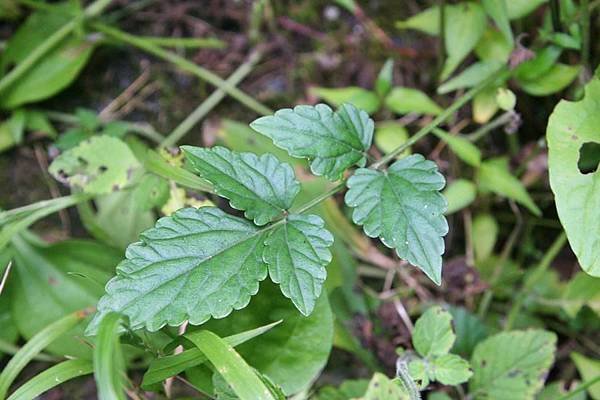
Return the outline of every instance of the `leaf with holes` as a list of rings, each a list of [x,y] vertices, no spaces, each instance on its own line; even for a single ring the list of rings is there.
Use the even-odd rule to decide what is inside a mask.
[[[106,285],[106,293],[98,304],[98,313],[88,328],[88,333],[93,333],[102,317],[110,311],[116,311],[129,317],[129,322],[132,329],[144,327],[154,332],[166,324],[177,326],[186,320],[195,325],[203,323],[211,317],[223,318],[234,309],[241,309],[247,305],[252,295],[257,293],[260,281],[266,277],[267,269],[262,259],[264,233],[249,221],[231,216],[216,208],[205,207],[200,209],[189,208],[181,209],[169,217],[161,218],[154,227],[141,234],[141,241],[130,245],[126,252],[126,258],[117,266],[117,275]]]
[[[374,129],[374,123],[367,113],[349,104],[344,104],[335,112],[329,107],[323,104],[312,106],[303,105],[290,109],[283,109],[278,111],[272,116],[261,117],[249,125],[258,132],[272,139],[275,145],[286,150],[291,156],[309,159],[312,172],[317,175],[323,175],[332,180],[340,179],[343,172],[353,165],[365,166],[366,158],[366,151],[370,148]]]
[[[595,78],[587,85],[584,98],[578,102],[561,101],[550,116],[546,135],[549,152],[548,156],[550,183],[555,199],[560,220],[565,229],[570,244],[583,270],[593,276],[600,277],[600,171],[582,173],[578,166],[581,154],[587,145],[600,143],[600,79]]]
[[[333,236],[324,226],[324,221],[316,215],[289,215],[285,224],[270,233],[265,243],[264,260],[268,265],[269,274],[274,283],[279,283],[282,293],[291,300],[302,314],[307,315],[311,313],[320,294],[326,277],[325,267],[331,260],[331,254],[328,248],[333,244]]]
[[[107,136],[94,136],[75,147],[63,153],[54,160],[49,168],[49,172],[58,180],[71,187],[81,189],[85,192],[95,194],[107,194],[121,189],[131,183],[137,173],[141,171],[141,165],[127,145],[119,139]]]
[[[443,215],[447,206],[446,201],[439,191],[444,187],[445,181],[442,175],[438,172],[436,164],[427,160],[421,155],[415,154],[395,162],[387,172],[361,168],[348,180],[347,185],[349,189],[345,196],[345,203],[354,209],[352,215],[353,221],[362,226],[368,237],[379,237],[386,246],[396,249],[397,255],[423,270],[437,285],[441,283],[442,254],[444,250],[443,236],[448,232],[448,223]]]
[[[527,331],[513,331],[499,333],[479,343],[475,349],[471,363],[474,373],[469,385],[470,391],[476,399],[515,400],[533,400],[534,396],[543,386],[548,371],[553,362],[557,339],[554,333],[541,330],[529,330]]]
[[[265,154],[260,157],[252,153],[239,153],[233,152],[223,147],[216,147],[211,149],[188,146],[182,146],[187,160],[199,175],[213,184],[217,194],[230,200],[231,206],[236,209],[244,210],[246,218],[253,219],[257,225],[264,225],[280,215],[289,208],[300,189],[300,185],[295,176],[291,166],[281,162],[274,156],[270,154]]]

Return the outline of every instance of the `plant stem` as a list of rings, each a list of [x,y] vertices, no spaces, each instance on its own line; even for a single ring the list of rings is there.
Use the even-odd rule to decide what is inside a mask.
[[[473,132],[467,135],[467,139],[471,141],[471,142],[475,142],[479,140],[488,133],[493,130],[508,123],[512,118],[514,111],[507,111],[499,116],[488,123],[482,126]]]
[[[558,400],[566,400],[571,398],[575,395],[597,383],[600,382],[600,375],[598,375],[592,379],[585,382],[579,385],[573,390],[559,398]]]
[[[0,80],[0,92],[4,91],[16,81],[31,68],[44,56],[51,50],[68,36],[84,19],[95,17],[99,14],[109,5],[112,0],[97,0],[86,8],[82,14],[74,18],[48,37],[38,46],[20,63]]]
[[[185,119],[170,133],[168,137],[163,140],[160,145],[163,147],[173,146],[184,136],[225,97],[226,93],[223,87],[215,91],[207,98]],[[225,81],[225,85],[230,88],[236,86],[249,74],[260,59],[261,55],[258,51],[254,51],[250,55],[247,61],[235,70],[229,78]]]
[[[504,329],[509,331],[513,326],[515,321],[528,295],[533,288],[543,276],[549,267],[551,263],[562,249],[567,241],[566,235],[563,231],[548,249],[542,259],[525,282],[517,295],[508,314],[506,323]]]
[[[212,72],[174,53],[164,49],[142,38],[127,33],[120,30],[101,23],[93,23],[91,26],[98,31],[103,33],[119,42],[128,44],[141,49],[162,59],[170,62],[179,68],[192,74],[220,89],[260,115],[265,115],[272,114],[273,111],[239,89],[229,84],[221,78]]]
[[[431,132],[440,124],[446,120],[451,116],[459,109],[468,102],[483,89],[487,87],[491,83],[501,79],[506,79],[509,77],[510,73],[506,67],[502,67],[490,77],[471,89],[454,102],[451,106],[446,109],[441,113],[429,124],[421,129],[408,140],[370,166],[373,169],[379,169],[403,152],[408,148]]]
[[[321,202],[334,195],[345,187],[345,178],[343,181],[328,191],[314,198],[301,206],[296,210],[290,210],[290,212],[297,213],[299,214],[305,212],[311,208],[315,206]]]

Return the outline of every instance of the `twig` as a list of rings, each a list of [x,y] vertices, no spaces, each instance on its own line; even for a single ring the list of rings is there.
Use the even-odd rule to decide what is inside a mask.
[[[146,66],[143,70],[139,77],[134,80],[123,92],[109,103],[98,115],[101,120],[107,120],[114,119],[110,117],[120,108],[130,100],[142,87],[146,85],[150,76],[149,68]]]
[[[393,300],[393,304],[398,314],[402,320],[404,324],[412,336],[413,329],[414,331],[414,326],[407,311],[404,306],[400,300],[396,298],[396,299]]]

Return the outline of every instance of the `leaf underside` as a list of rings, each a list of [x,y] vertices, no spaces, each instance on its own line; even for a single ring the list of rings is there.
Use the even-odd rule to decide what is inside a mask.
[[[368,237],[379,237],[385,245],[396,250],[398,256],[423,270],[436,284],[441,284],[441,269],[444,246],[443,236],[448,232],[448,224],[443,214],[447,206],[446,201],[440,192],[445,183],[443,176],[438,172],[436,164],[427,160],[422,155],[416,154],[397,161],[386,172],[363,168],[359,169],[346,183],[349,189],[345,196],[345,203],[354,209],[352,215],[353,221],[362,226]]]
[[[265,154],[260,157],[252,153],[239,153],[233,152],[223,147],[215,147],[211,149],[188,146],[182,146],[187,159],[198,174],[213,184],[217,194],[230,200],[231,206],[236,209],[245,211],[245,216],[253,220],[258,225],[263,225],[269,222],[289,208],[300,189],[300,183],[296,180],[292,166],[281,162],[272,154]]]
[[[353,165],[363,166],[366,161],[366,151],[370,148],[374,129],[374,123],[367,113],[349,104],[343,104],[335,113],[329,106],[322,104],[314,106],[301,105],[291,109],[283,109],[278,111],[272,116],[262,117],[251,123],[251,127],[258,132],[272,139],[276,146],[286,150],[291,156],[309,159],[312,172],[316,175],[323,175],[332,180],[340,179],[343,172]]]

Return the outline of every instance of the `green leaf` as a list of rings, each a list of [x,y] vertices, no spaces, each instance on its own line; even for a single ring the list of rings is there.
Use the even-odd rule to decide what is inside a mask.
[[[381,69],[375,82],[375,91],[377,95],[381,98],[387,96],[392,87],[393,83],[393,68],[394,64],[393,59],[389,58],[384,64]],[[358,104],[357,107],[362,108]]]
[[[529,81],[537,79],[549,72],[556,64],[562,52],[561,48],[551,45],[541,49],[536,52],[535,57],[518,65],[514,72],[515,77],[519,80],[525,81]]]
[[[483,61],[477,62],[464,69],[464,70],[457,75],[440,86],[436,91],[440,94],[445,94],[460,89],[473,87],[484,81],[495,73],[503,64],[492,59],[491,61]]]
[[[354,175],[347,181],[348,191],[345,196],[345,203],[354,209],[352,215],[353,220],[356,224],[363,225],[364,232],[370,237],[379,237],[386,246],[396,249],[398,256],[423,270],[438,286],[441,281],[441,268],[444,245],[443,236],[448,232],[448,226],[443,214],[446,209],[446,201],[439,191],[443,188],[445,181],[442,175],[438,172],[436,164],[427,160],[422,155],[416,154],[397,161],[385,172],[364,168],[358,169]]]
[[[456,338],[452,328],[452,315],[437,305],[428,309],[417,321],[413,332],[412,341],[416,351],[423,357],[441,356],[447,354],[452,347]]]
[[[511,0],[483,0],[482,3],[486,13],[490,16],[504,36],[509,43],[513,43],[513,36],[509,20],[507,4]]]
[[[436,136],[448,144],[449,148],[464,162],[474,167],[480,166],[481,162],[481,153],[478,147],[465,138],[457,135],[452,135],[440,129],[436,128],[433,132]]]
[[[293,169],[289,164],[282,163],[274,156],[270,154],[265,154],[259,157],[252,153],[235,153],[223,147],[215,147],[211,149],[188,146],[182,146],[186,158],[196,172],[202,177],[212,183],[217,194],[230,200],[230,204],[232,208],[245,211],[245,216],[253,221],[258,225],[264,225],[282,214],[291,207],[293,201],[300,190],[300,184],[296,179]]]
[[[98,392],[98,398],[101,400],[123,400],[126,398],[124,393],[125,381],[125,372],[124,361],[121,347],[119,341],[119,335],[121,316],[116,313],[108,313],[102,320],[99,325],[94,352],[94,375]]]
[[[403,114],[414,113],[430,115],[437,115],[442,112],[442,109],[422,91],[415,89],[403,87],[394,87],[385,99],[385,106],[392,111],[399,114]]]
[[[448,309],[453,318],[453,325],[456,337],[456,340],[452,348],[452,352],[460,355],[466,357],[470,356],[477,343],[486,338],[488,334],[488,330],[486,326],[481,320],[466,309],[462,307],[455,307],[453,306]]]
[[[533,201],[521,181],[514,176],[509,170],[507,160],[503,158],[496,158],[487,160],[481,164],[479,171],[479,186],[484,191],[490,191],[506,198],[512,199],[528,208],[534,215],[541,216],[541,211]]]
[[[102,317],[110,311],[117,311],[129,317],[129,324],[133,330],[144,326],[151,331],[156,331],[166,324],[177,326],[187,320],[195,326],[211,318],[223,318],[233,310],[245,307],[258,290],[259,282],[266,277],[267,269],[262,260],[264,232],[246,220],[231,216],[216,208],[204,207],[200,209],[189,208],[181,209],[171,216],[159,219],[154,227],[141,234],[141,241],[130,245],[126,252],[126,258],[117,266],[117,275],[106,285],[106,293],[98,304],[98,313],[88,328],[88,332],[93,333]]]
[[[352,86],[339,88],[333,88],[315,87],[310,89],[310,93],[332,105],[339,107],[345,103],[351,104],[358,108],[363,110],[369,114],[376,112],[380,107],[380,101],[377,94],[369,90],[360,87]]]
[[[403,21],[397,21],[395,25],[399,29],[411,29],[418,30],[433,36],[439,35],[440,29],[440,11],[438,6],[427,9]]]
[[[199,365],[203,363],[207,360],[203,353],[198,349],[194,347],[177,354],[169,355],[153,359],[143,377],[142,387],[147,388],[168,378],[176,375],[188,369]],[[250,330],[222,338],[223,340],[233,347],[235,347],[265,333],[282,322],[281,320]]]
[[[570,279],[564,291],[563,296],[564,303],[563,308],[570,317],[575,318],[580,309],[585,305],[589,306],[593,310],[600,316],[600,278],[591,276],[583,272],[578,272],[575,276]]]
[[[589,381],[596,378],[600,375],[600,360],[588,358],[578,353],[574,352],[575,353],[571,353],[571,358],[575,364],[580,375],[584,381]],[[595,400],[600,400],[600,382],[599,382],[587,388],[587,390],[591,398]]]
[[[476,185],[471,181],[464,179],[457,179],[449,184],[445,189],[443,193],[448,205],[445,214],[448,215],[452,214],[462,209],[467,207],[475,200],[477,192]]]
[[[587,398],[585,391],[581,391],[575,394],[576,393],[571,394],[572,391],[576,389],[575,385],[571,385],[572,390],[568,391],[566,389],[566,382],[562,381],[557,381],[546,385],[536,398],[536,400],[552,400],[561,399],[565,398],[565,396],[570,395],[570,397],[566,397],[570,400],[586,400]]]
[[[306,388],[318,376],[328,360],[333,341],[333,316],[325,292],[318,300],[314,310],[309,317],[302,316],[290,301],[282,295],[276,285],[266,281],[261,284],[260,292],[254,297],[247,308],[233,313],[224,319],[208,321],[202,328],[208,329],[223,337],[278,320],[284,320],[281,324],[249,342],[236,347],[240,354],[254,367],[282,388],[287,395],[292,395]]]
[[[316,301],[319,297],[327,274],[325,267],[330,262],[332,257],[328,248],[333,244],[333,236],[324,226],[324,221],[316,215],[296,215],[292,214],[286,218],[287,222],[270,233],[265,242],[265,248],[262,259],[268,264],[269,274],[272,281],[279,284],[283,294],[290,299],[303,315],[309,315],[314,308]]]
[[[492,254],[497,238],[499,229],[498,224],[491,214],[477,214],[473,220],[472,235],[473,248],[476,260],[485,260]]]
[[[20,333],[28,340],[46,326],[72,312],[94,306],[103,293],[103,286],[110,278],[121,256],[120,252],[96,242],[80,240],[71,240],[45,246],[33,243],[19,236],[14,236],[12,243],[14,254],[14,264],[8,284],[13,320]],[[85,320],[73,329],[48,346],[47,351],[53,354],[84,358],[91,358],[91,348],[86,344],[77,338],[83,335]]]
[[[392,380],[383,374],[378,372],[373,375],[366,392],[359,400],[409,400],[409,396],[403,388],[401,383],[397,380]]]
[[[472,2],[464,2],[448,8],[446,11],[446,24],[444,40],[447,56],[441,75],[441,80],[445,80],[449,77],[476,45],[484,33],[486,25],[486,16],[482,8],[478,3]]]
[[[375,129],[375,143],[378,148],[385,153],[389,153],[407,141],[409,136],[407,129],[402,124],[395,121],[379,121]],[[408,149],[398,157],[403,157],[410,154],[410,150]]]
[[[535,394],[542,388],[547,373],[553,362],[557,339],[554,333],[541,330],[529,330],[525,331],[517,331],[503,332],[490,337],[477,345],[472,358],[471,364],[474,374],[470,381],[469,388],[475,399],[520,400],[533,400]]]
[[[338,180],[344,171],[352,165],[364,166],[366,159],[366,151],[370,148],[374,129],[374,123],[366,113],[349,104],[344,104],[335,112],[323,103],[315,106],[297,106],[293,109],[283,109],[278,111],[272,116],[262,117],[252,122],[250,126],[260,133],[271,138],[277,146],[288,151],[290,155],[300,158],[307,158],[311,160],[311,171],[316,175],[323,175],[332,180]]]
[[[600,209],[597,204],[600,194],[600,171],[584,174],[579,171],[578,164],[581,150],[586,143],[600,143],[599,119],[600,79],[593,79],[587,86],[583,100],[576,102],[561,101],[550,116],[546,136],[548,144],[548,159],[550,179],[550,185],[554,194],[559,218],[566,232],[570,244],[583,270],[593,276],[600,277],[600,249],[596,241],[600,232]]]
[[[4,399],[12,383],[19,374],[35,356],[51,343],[70,330],[76,325],[86,316],[85,312],[79,311],[63,317],[55,321],[42,329],[25,344],[11,359],[4,367],[0,375],[0,399]]]
[[[502,88],[498,88],[496,95],[496,101],[498,105],[501,109],[505,111],[510,111],[515,109],[516,103],[516,95],[510,89]]]
[[[561,91],[571,84],[578,75],[580,70],[580,66],[573,66],[562,64],[555,64],[550,70],[543,75],[533,80],[517,80],[522,89],[527,93],[534,96],[546,96]]]
[[[477,44],[474,50],[479,59],[487,63],[496,61],[496,62],[501,63],[500,66],[504,64],[508,61],[513,50],[514,45],[512,41],[508,41],[503,34],[493,27],[488,27]]]
[[[62,362],[43,371],[27,381],[10,395],[7,400],[30,400],[39,398],[40,395],[53,388],[65,382],[77,377],[90,374],[93,370],[93,365],[89,360],[73,359]]]
[[[53,161],[49,168],[49,172],[58,180],[74,188],[83,189],[85,193],[105,194],[122,189],[130,183],[141,166],[127,145],[119,139],[107,136],[95,136],[77,146],[63,153]]]
[[[547,2],[547,0],[510,0],[506,1],[508,17],[512,20],[521,18],[531,13],[541,5]]]
[[[433,371],[434,371],[435,380],[445,385],[457,385],[468,381],[473,374],[469,366],[469,362],[454,354],[446,354],[436,358],[432,362]]]
[[[369,381],[362,379],[356,380],[345,380],[339,387],[327,386],[324,387],[319,390],[318,394],[314,400],[347,400],[357,398],[365,394],[369,385]]]
[[[214,366],[216,370],[226,381],[241,400],[275,400],[270,392],[254,371],[235,350],[222,339],[210,331],[203,330],[197,332],[189,333],[185,335],[200,350],[205,354],[207,358]]]
[[[94,46],[93,42],[86,41],[84,37],[77,37],[73,36],[64,40],[51,50],[38,62],[34,65],[21,77],[0,94],[0,108],[14,108],[20,105],[48,98],[65,88],[74,80],[86,64],[92,53]],[[53,7],[53,12],[38,11],[31,15],[26,21],[9,40],[3,53],[0,63],[0,76],[7,72],[9,68],[22,61],[49,36],[59,29],[72,18],[67,12],[72,8],[72,4],[64,3]]]
[[[485,124],[495,115],[499,108],[496,98],[497,87],[492,86],[483,90],[476,95],[473,100],[472,111],[474,121],[480,124]]]

